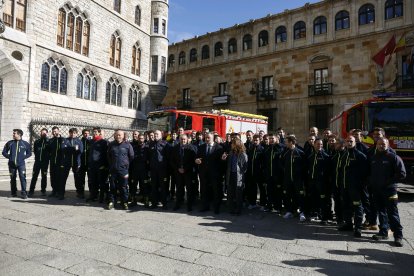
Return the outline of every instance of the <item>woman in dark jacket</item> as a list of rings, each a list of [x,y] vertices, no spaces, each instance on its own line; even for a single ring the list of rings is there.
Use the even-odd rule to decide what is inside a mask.
[[[228,154],[224,153],[223,156],[223,160],[227,160],[226,180],[227,186],[227,200],[229,205],[230,213],[238,216],[241,212],[243,200],[243,190],[245,186],[245,174],[247,170],[248,164],[248,159],[245,148],[241,139],[237,137],[232,141],[230,150]]]

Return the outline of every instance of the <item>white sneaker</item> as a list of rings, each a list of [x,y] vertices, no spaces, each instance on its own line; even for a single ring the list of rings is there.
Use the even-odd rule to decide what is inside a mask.
[[[293,217],[293,214],[290,212],[286,212],[286,213],[283,217],[284,219],[288,219]]]
[[[306,219],[306,218],[303,212],[301,213],[300,214],[300,222],[304,222]]]

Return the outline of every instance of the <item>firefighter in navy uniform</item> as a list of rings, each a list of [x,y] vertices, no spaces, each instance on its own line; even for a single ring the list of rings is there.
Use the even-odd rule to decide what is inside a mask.
[[[50,167],[50,179],[52,190],[48,197],[54,197],[58,196],[59,189],[63,171],[61,167],[62,165],[62,160],[63,156],[62,151],[62,147],[66,145],[66,140],[62,137],[61,137],[59,128],[55,125],[52,129],[52,137],[49,141]]]
[[[77,193],[77,197],[82,199],[84,198],[85,182],[85,178],[87,174],[88,170],[88,162],[90,143],[90,132],[87,128],[82,130],[82,136],[81,141],[83,148],[83,150],[81,156],[81,165],[78,174],[79,179]]]
[[[376,147],[376,152],[370,159],[370,184],[374,199],[379,215],[380,229],[378,234],[373,235],[373,240],[383,240],[388,239],[388,231],[389,227],[393,231],[395,246],[399,247],[403,246],[402,240],[403,236],[398,210],[397,203],[398,205],[397,183],[401,182],[406,176],[406,172],[404,164],[400,157],[389,150],[389,142],[387,138],[382,137],[377,140]]]
[[[312,214],[315,215],[314,219],[320,218],[322,223],[326,223],[330,216],[330,212],[328,200],[330,200],[330,195],[326,194],[327,190],[326,186],[328,185],[328,174],[330,158],[328,154],[324,151],[324,145],[322,139],[317,138],[314,143],[315,151],[309,156],[307,161],[308,163],[308,176],[309,190],[310,196],[312,200]]]
[[[259,135],[254,135],[252,141],[252,145],[247,152],[248,158],[248,168],[246,174],[246,189],[247,199],[249,204],[248,209],[252,209],[257,207],[256,200],[257,202],[257,190],[259,186],[260,194],[260,205],[264,206],[267,202],[266,197],[266,192],[263,185],[263,156],[264,150],[260,143],[260,139]]]
[[[49,150],[48,146],[49,140],[47,137],[48,131],[46,128],[43,128],[40,133],[40,138],[34,142],[34,146],[35,162],[33,168],[32,180],[31,181],[29,193],[29,197],[33,195],[36,187],[36,183],[40,172],[41,174],[41,192],[44,197],[46,195],[47,179],[47,174],[49,163]]]
[[[22,129],[13,129],[13,140],[8,141],[3,148],[2,155],[9,160],[8,164],[11,181],[10,180],[11,188],[11,193],[13,197],[17,196],[17,187],[16,183],[17,173],[19,174],[19,178],[21,183],[21,196],[23,199],[27,199],[26,184],[26,174],[25,159],[29,158],[32,154],[30,144],[22,139],[23,133]]]
[[[354,137],[350,135],[346,140],[346,146],[347,148],[345,153],[341,159],[341,165],[342,175],[340,181],[340,192],[342,199],[342,209],[344,216],[345,224],[339,227],[338,230],[343,231],[350,231],[354,230],[354,237],[361,237],[363,214],[363,208],[361,198],[364,183],[363,182],[366,176],[366,173],[368,168],[366,155],[356,149],[356,142]],[[352,217],[354,217],[354,227],[352,221]]]
[[[330,154],[332,154],[331,158],[330,167],[330,186],[332,190],[334,201],[334,209],[336,217],[337,224],[343,224],[344,220],[343,219],[343,215],[342,206],[340,185],[343,178],[341,167],[342,156],[346,153],[345,143],[344,139],[340,138],[335,141],[335,151]]]
[[[148,177],[149,167],[149,148],[145,141],[145,136],[134,131],[133,136],[133,140],[131,144],[134,151],[134,158],[130,166],[129,186],[131,198],[131,202],[130,206],[136,206],[138,201],[137,191],[139,186],[140,195],[142,195],[146,207],[148,203],[150,191],[149,176]]]
[[[77,194],[81,194],[83,189],[80,185],[79,171],[81,164],[81,155],[83,151],[83,145],[80,139],[77,137],[78,131],[76,128],[71,128],[69,131],[69,136],[66,140],[65,146],[63,152],[64,155],[63,160],[63,171],[61,179],[62,179],[61,186],[60,194],[59,196],[62,200],[64,197],[66,185],[67,180],[70,170],[72,170],[74,176],[74,180]]]

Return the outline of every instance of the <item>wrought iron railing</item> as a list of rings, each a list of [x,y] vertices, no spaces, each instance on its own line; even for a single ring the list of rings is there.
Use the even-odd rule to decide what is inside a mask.
[[[308,85],[308,93],[309,97],[315,96],[332,95],[333,91],[333,84],[331,83],[321,83],[323,84],[318,84]]]

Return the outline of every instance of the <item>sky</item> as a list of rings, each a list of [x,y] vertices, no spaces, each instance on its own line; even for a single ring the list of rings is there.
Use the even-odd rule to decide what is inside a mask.
[[[192,38],[197,35],[201,35],[224,28],[247,22],[251,19],[256,19],[264,17],[269,14],[276,14],[282,12],[286,9],[293,9],[301,7],[307,2],[312,3],[318,2],[321,0],[170,0],[168,36],[170,43],[179,42],[185,39]]]

